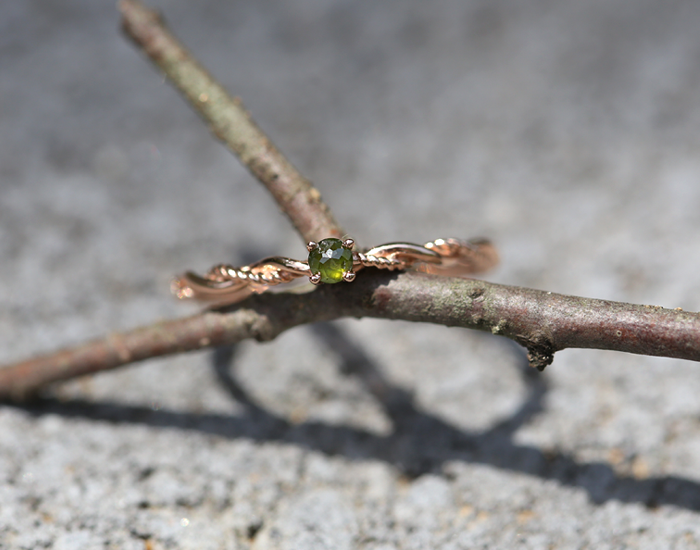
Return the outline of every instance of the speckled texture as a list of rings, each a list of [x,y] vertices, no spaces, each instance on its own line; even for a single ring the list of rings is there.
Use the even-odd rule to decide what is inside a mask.
[[[521,349],[493,335],[409,323],[347,320],[331,326],[297,328],[272,342],[148,362],[64,385],[51,398],[33,406],[0,407],[0,547],[16,549],[444,549],[491,548],[700,549],[700,367],[693,363],[586,350],[562,351],[543,375],[525,370]],[[625,0],[374,2],[158,0],[173,30],[248,109],[281,150],[316,184],[342,224],[361,245],[484,235],[497,242],[503,261],[490,280],[571,294],[699,310],[700,262],[700,3],[695,1]],[[189,268],[201,271],[218,262],[248,262],[273,253],[304,258],[306,249],[266,194],[120,34],[113,1],[0,2],[0,363],[105,333],[197,311],[168,296],[169,276]],[[360,374],[378,376],[393,389],[384,402],[371,393]]]

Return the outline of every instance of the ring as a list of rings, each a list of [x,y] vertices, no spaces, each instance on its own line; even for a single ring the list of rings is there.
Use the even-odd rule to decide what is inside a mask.
[[[193,299],[220,304],[231,304],[242,300],[250,295],[265,292],[268,288],[306,276],[312,284],[330,284],[353,281],[358,271],[366,267],[393,270],[409,270],[446,276],[463,276],[485,271],[498,264],[498,257],[495,247],[486,239],[461,240],[452,238],[435,240],[421,245],[400,242],[383,244],[362,252],[353,250],[356,243],[351,239],[326,238],[320,241],[307,243],[308,257],[306,261],[295,260],[283,257],[270,257],[240,268],[225,264],[215,266],[203,276],[188,272],[172,281],[171,290],[179,299]]]

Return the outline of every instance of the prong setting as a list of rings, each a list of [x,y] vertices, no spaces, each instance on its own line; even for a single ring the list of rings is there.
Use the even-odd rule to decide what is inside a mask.
[[[352,282],[356,277],[356,273],[355,273],[351,271],[346,271],[348,272],[344,272],[342,277],[343,281],[348,282]]]
[[[314,250],[318,247],[318,243],[313,241],[309,241],[306,246],[308,251],[310,252]]]
[[[309,278],[309,281],[315,285],[319,285],[321,282],[321,274],[319,273],[314,273],[316,274],[312,274]]]
[[[347,239],[345,239],[342,244],[343,248],[345,248],[351,250],[354,246],[355,242],[353,239],[349,238]]]

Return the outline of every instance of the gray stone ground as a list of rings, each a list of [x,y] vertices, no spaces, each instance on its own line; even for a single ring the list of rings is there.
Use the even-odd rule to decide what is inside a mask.
[[[37,405],[0,407],[0,547],[16,549],[424,549],[521,548],[544,549],[700,549],[700,369],[695,363],[593,351],[563,351],[543,376],[526,371],[520,349],[496,337],[440,327],[363,320],[297,329],[272,342],[157,360],[64,385]],[[281,149],[317,184],[343,224],[363,245],[398,240],[421,242],[441,236],[490,236],[499,244],[503,261],[490,280],[608,299],[700,310],[700,3],[695,0],[600,0],[274,1],[158,0],[174,30],[233,93],[240,96]],[[246,262],[272,253],[303,257],[302,244],[267,195],[218,143],[169,86],[120,35],[113,1],[76,0],[48,1],[5,0],[0,5],[0,360],[7,362],[106,333],[196,311],[168,295],[169,277],[187,268],[202,270],[220,261]],[[389,404],[376,401],[356,372],[374,369],[404,397]]]

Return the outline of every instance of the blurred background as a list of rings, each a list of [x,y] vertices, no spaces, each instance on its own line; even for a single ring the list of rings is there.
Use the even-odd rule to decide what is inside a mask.
[[[512,547],[555,548],[699,548],[700,378],[694,363],[593,351],[563,351],[544,375],[534,378],[522,370],[522,352],[499,338],[439,327],[361,320],[289,332],[273,343],[160,360],[66,385],[38,406],[0,409],[0,475],[4,475],[0,533],[15,547],[87,547],[308,548]],[[275,1],[151,0],[195,56],[242,102],[283,153],[317,186],[343,226],[363,247],[396,240],[421,243],[440,237],[490,237],[498,245],[503,263],[486,278],[495,282],[621,301],[700,310],[700,3],[692,0],[599,0]],[[269,255],[305,256],[303,244],[271,199],[122,34],[114,1],[9,1],[0,4],[0,358],[4,363],[118,330],[199,311],[169,296],[169,279],[186,268],[202,272],[217,262],[245,263]],[[413,412],[398,413],[369,392],[348,363],[379,371]]]

